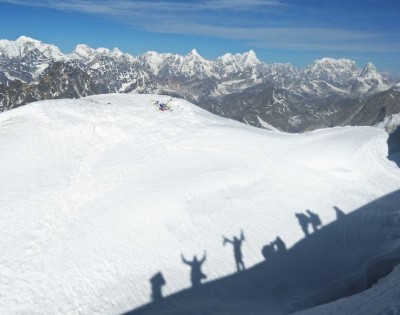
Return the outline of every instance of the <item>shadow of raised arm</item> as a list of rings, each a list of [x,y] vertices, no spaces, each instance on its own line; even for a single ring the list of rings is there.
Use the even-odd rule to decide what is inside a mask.
[[[181,256],[182,262],[188,265],[191,265],[191,262],[187,261],[183,255],[182,253]]]
[[[200,264],[204,263],[204,262],[206,259],[206,251],[204,251],[204,253],[203,257],[200,261]]]
[[[241,233],[240,240],[243,241],[245,240],[245,238],[243,230],[241,228]]]
[[[233,241],[230,240],[224,236],[222,236],[223,238],[223,246],[227,245],[225,244],[228,243],[233,244]]]

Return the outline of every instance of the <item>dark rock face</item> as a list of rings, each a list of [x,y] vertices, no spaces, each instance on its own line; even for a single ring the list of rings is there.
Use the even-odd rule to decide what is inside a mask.
[[[378,93],[370,97],[364,104],[360,109],[357,114],[350,122],[354,125],[374,125],[382,121],[387,117],[391,115],[400,113],[400,88],[398,85],[394,85],[394,86],[386,91]]]
[[[96,87],[88,74],[80,69],[61,62],[56,62],[45,71],[39,82],[32,84],[24,83],[19,80],[15,80],[6,85],[0,85],[0,110],[6,110],[21,106],[34,101],[50,99],[71,98],[77,98],[94,94],[98,94]]]

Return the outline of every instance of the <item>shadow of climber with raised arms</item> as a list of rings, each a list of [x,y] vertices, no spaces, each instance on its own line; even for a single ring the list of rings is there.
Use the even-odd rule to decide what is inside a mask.
[[[234,235],[233,240],[231,240],[223,236],[223,245],[225,246],[227,242],[233,245],[235,262],[236,262],[237,272],[242,271],[246,268],[243,262],[243,257],[241,249],[242,242],[245,240],[243,231],[241,229],[241,233],[240,238],[235,237]]]
[[[206,258],[206,252],[204,252],[204,257],[200,260],[197,259],[196,255],[194,256],[192,261],[190,261],[186,260],[182,253],[182,256],[181,254],[182,262],[190,266],[191,268],[191,280],[192,286],[193,288],[198,287],[200,286],[202,279],[206,279],[206,275],[201,271],[201,267],[204,262],[205,262]]]

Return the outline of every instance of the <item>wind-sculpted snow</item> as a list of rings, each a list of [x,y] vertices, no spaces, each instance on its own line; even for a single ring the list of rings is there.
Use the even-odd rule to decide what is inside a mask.
[[[76,100],[59,100],[38,102],[4,113],[0,116],[0,157],[2,167],[0,177],[0,314],[118,314],[148,302],[150,298],[150,278],[160,270],[166,279],[165,295],[189,286],[189,270],[181,261],[181,252],[189,258],[207,251],[207,259],[203,268],[208,280],[235,272],[231,249],[222,246],[222,235],[230,237],[244,231],[245,239],[243,246],[244,263],[249,267],[262,260],[261,247],[279,235],[289,247],[303,237],[294,214],[309,209],[319,214],[325,225],[335,219],[334,205],[348,212],[383,195],[400,188],[400,172],[394,163],[387,161],[387,134],[378,128],[366,127],[335,128],[299,135],[266,131],[215,116],[183,100],[173,99],[170,103],[171,111],[158,111],[152,101],[169,99],[163,96],[147,95],[113,95],[94,96]]]

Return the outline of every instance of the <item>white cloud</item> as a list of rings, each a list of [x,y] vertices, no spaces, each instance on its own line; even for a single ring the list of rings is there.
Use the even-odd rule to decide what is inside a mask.
[[[116,14],[129,13],[129,10],[140,10],[152,13],[152,10],[168,12],[180,12],[185,11],[190,12],[194,12],[210,10],[226,10],[230,11],[241,10],[239,11],[251,10],[255,8],[275,6],[283,6],[282,2],[278,0],[214,0],[191,2],[152,1],[116,0],[117,1],[107,0],[65,0],[61,2],[57,0],[38,0],[34,1],[26,0],[1,0],[0,2],[7,3],[30,6],[53,8],[54,9],[80,11],[88,13],[107,13]]]

